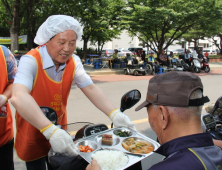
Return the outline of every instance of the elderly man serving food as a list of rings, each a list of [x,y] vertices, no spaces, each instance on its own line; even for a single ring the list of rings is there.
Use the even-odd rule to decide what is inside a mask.
[[[26,161],[27,170],[46,170],[47,157],[50,147],[56,152],[68,156],[73,156],[78,155],[72,139],[65,130],[60,129],[47,119],[38,106],[46,106],[54,108],[56,110],[59,124],[67,124],[67,114],[66,107],[69,94],[73,80],[92,103],[109,117],[116,127],[121,126],[136,130],[134,125],[127,116],[113,106],[109,100],[105,95],[92,81],[85,71],[79,57],[72,53],[76,50],[76,41],[81,39],[82,35],[82,29],[79,22],[70,16],[62,15],[54,15],[47,18],[47,19],[38,29],[34,42],[40,46],[30,51],[21,58],[17,74],[14,81],[11,101],[16,109],[16,116],[17,132],[16,136],[15,147],[17,154],[22,160]],[[49,163],[47,166],[50,169]]]
[[[148,113],[149,121],[151,127],[156,134],[159,140],[161,145],[155,152],[160,154],[166,157],[163,161],[152,166],[149,170],[203,170],[217,170],[222,168],[222,150],[216,145],[221,144],[221,141],[216,141],[214,145],[211,135],[207,133],[203,133],[201,125],[201,113],[203,104],[209,101],[208,97],[203,97],[203,86],[200,78],[192,73],[186,72],[175,72],[175,71],[158,75],[150,79],[146,96],[146,100],[141,105],[136,108],[137,111],[145,107]],[[86,170],[102,170],[96,160],[93,160]]]

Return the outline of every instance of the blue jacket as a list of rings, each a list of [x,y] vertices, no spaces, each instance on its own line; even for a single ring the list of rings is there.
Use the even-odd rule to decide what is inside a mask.
[[[178,138],[175,139],[165,143],[158,148],[155,152],[167,157],[163,160],[163,161],[152,166],[149,170],[217,170],[222,169],[222,151],[219,147],[214,145],[212,139],[211,135],[207,133],[202,133],[200,134],[196,134]]]

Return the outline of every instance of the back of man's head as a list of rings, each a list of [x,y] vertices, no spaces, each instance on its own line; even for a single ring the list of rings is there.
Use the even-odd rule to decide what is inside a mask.
[[[194,133],[198,133],[201,129],[200,117],[203,104],[209,101],[208,97],[203,97],[203,86],[200,78],[192,73],[186,72],[177,72],[173,71],[155,76],[149,82],[146,100],[140,106],[136,108],[136,111],[144,107],[151,108],[150,113],[148,113],[152,118],[152,120],[149,119],[152,128],[156,131],[158,137],[165,136],[164,142],[177,137],[182,136],[188,135]],[[152,123],[151,121],[156,121]],[[155,119],[153,119],[154,115]]]
[[[166,106],[168,110],[172,115],[173,116],[175,116],[178,121],[181,121],[185,123],[191,120],[196,121],[200,121],[200,117],[202,109],[202,106],[196,106],[180,107],[176,107]],[[203,95],[203,93],[201,89],[195,89],[191,94],[189,99],[191,100],[194,99],[201,99]]]

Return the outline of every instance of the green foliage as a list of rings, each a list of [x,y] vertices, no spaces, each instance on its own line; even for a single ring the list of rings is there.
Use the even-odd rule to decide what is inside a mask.
[[[183,34],[182,37],[185,41],[192,42],[195,44],[195,48],[197,49],[198,41],[200,39],[205,39],[205,37],[211,38],[209,37],[219,36],[219,33],[222,32],[221,25],[222,27],[222,22],[221,24],[222,18],[222,7],[221,3],[216,3],[220,1],[213,1],[209,0],[207,6],[202,13],[202,15],[195,25],[192,27],[190,29],[187,33]]]
[[[10,35],[9,30],[11,26],[11,22],[12,22],[8,14],[5,9],[5,8],[2,3],[2,1],[0,1],[0,22],[1,20],[0,25],[0,36],[5,37],[11,36]],[[12,4],[12,0],[10,1]]]
[[[210,55],[207,57],[212,58],[218,58],[222,59],[222,55]]]
[[[53,0],[20,0],[19,21],[19,31],[19,35],[28,34],[31,42],[32,42],[38,28],[50,15],[61,14],[73,16],[75,18],[79,21],[83,28],[84,51],[87,51],[87,42],[90,40],[94,45],[98,44],[98,50],[101,50],[104,44],[114,38],[118,38],[122,30],[125,29],[129,31],[131,37],[137,36],[143,45],[149,47],[156,52],[166,49],[170,45],[172,45],[174,40],[180,40],[182,37],[185,41],[194,42],[198,39],[205,37],[210,37],[214,40],[215,35],[222,38],[222,0],[127,0],[129,1],[121,0]],[[1,21],[0,26],[0,36],[8,36],[12,21],[13,8],[15,0],[0,0],[0,17]],[[9,10],[3,6],[3,2],[7,2]],[[215,44],[219,45],[220,50],[222,46],[222,40],[219,44],[215,40]]]
[[[197,1],[189,0],[146,0],[129,0],[128,3],[129,8],[125,9],[127,14],[125,20],[128,25],[128,29],[131,35],[132,36],[136,36],[149,47],[156,52],[160,51],[167,48],[173,41],[178,39],[185,33],[189,32],[189,30],[200,22],[204,23],[203,16],[206,20],[208,16],[212,16],[215,11],[209,10],[209,7],[215,6],[215,2],[212,0]]]
[[[125,0],[93,0],[95,1],[89,0],[72,0],[74,1],[66,0],[55,0],[56,6],[54,6],[54,7],[58,13],[69,15],[73,16],[79,21],[83,28],[83,34],[82,38],[84,41],[84,50],[86,54],[87,47],[87,43],[91,37],[91,39],[93,43],[98,42],[99,46],[112,39],[112,38],[116,38],[120,33],[120,31],[123,27],[121,25],[122,17],[122,10],[125,4]]]

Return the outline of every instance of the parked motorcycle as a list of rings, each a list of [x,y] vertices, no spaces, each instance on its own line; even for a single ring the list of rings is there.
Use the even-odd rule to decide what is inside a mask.
[[[186,64],[184,60],[181,61],[181,63],[184,69],[184,71],[195,71],[196,73],[200,73],[201,69],[201,65],[200,60],[197,56],[197,54],[195,50],[194,50],[190,58],[191,62],[191,63],[190,67],[187,63]]]
[[[201,124],[203,131],[203,132],[207,132],[211,134],[212,138],[218,140],[222,140],[222,111],[218,112],[217,110],[222,109],[222,96],[218,98],[211,112],[201,115]]]
[[[210,72],[210,69],[207,57],[204,56],[203,60],[202,61],[202,65],[201,70],[204,70],[206,73]]]
[[[192,56],[191,60],[191,64],[190,67],[187,63],[186,64],[184,60],[181,61],[181,63],[183,67],[184,71],[193,71],[197,73],[200,73],[201,69],[201,65],[199,59],[197,58],[193,58]]]
[[[86,137],[94,134],[108,129],[108,127],[104,124],[95,124],[88,122],[79,122],[63,125],[58,125],[57,120],[57,116],[55,110],[49,107],[40,107],[45,116],[53,123],[58,126],[67,131],[72,137],[74,141],[78,140],[78,139]],[[51,150],[50,149],[49,156],[49,161],[52,166],[54,170],[65,170],[63,169],[70,170],[76,169],[80,170],[85,169],[86,164],[87,165],[85,160],[83,160],[80,156],[72,157],[63,156],[59,154],[55,153]],[[123,112],[128,109],[132,107],[137,103],[138,103],[141,98],[141,93],[137,90],[131,90],[122,96],[120,110]],[[132,169],[140,169],[141,164],[139,161],[139,163],[132,166]]]

